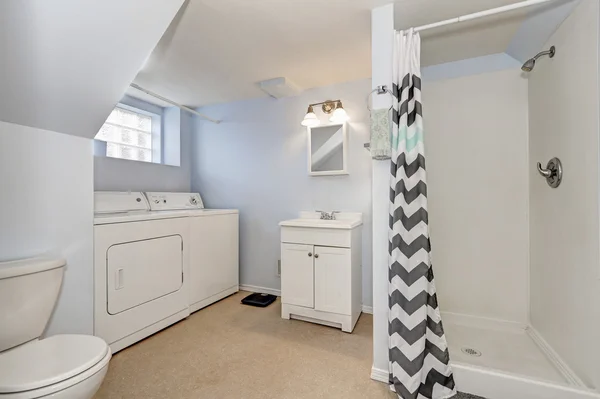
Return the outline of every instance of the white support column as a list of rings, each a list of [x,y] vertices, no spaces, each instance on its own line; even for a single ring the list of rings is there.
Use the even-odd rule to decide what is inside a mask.
[[[373,360],[372,379],[387,381],[388,367],[388,263],[389,186],[390,161],[373,161],[372,176],[373,257],[372,261],[373,279]],[[392,90],[392,74],[394,23],[394,4],[389,4],[372,10],[372,88],[382,85],[387,85]],[[373,94],[373,109],[388,108],[391,104],[391,99],[389,95],[379,95]]]

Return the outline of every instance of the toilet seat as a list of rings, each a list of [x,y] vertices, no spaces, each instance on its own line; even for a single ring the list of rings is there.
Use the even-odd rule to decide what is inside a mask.
[[[92,376],[105,367],[111,358],[111,353],[107,344],[98,337],[82,335],[59,335],[32,342],[0,354],[0,399],[34,398],[41,397],[62,390],[79,383]]]

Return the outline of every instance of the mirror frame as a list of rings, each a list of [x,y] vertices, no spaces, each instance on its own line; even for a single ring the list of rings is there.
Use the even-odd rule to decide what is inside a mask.
[[[342,123],[334,123],[324,124],[317,126],[313,128],[307,126],[308,140],[308,171],[310,176],[332,176],[349,175],[348,168],[348,131],[347,123],[346,122]],[[312,129],[318,129],[324,127],[330,127],[333,126],[338,126],[342,127],[343,140],[342,147],[343,166],[342,170],[330,171],[322,171],[312,172],[312,158],[311,143]]]

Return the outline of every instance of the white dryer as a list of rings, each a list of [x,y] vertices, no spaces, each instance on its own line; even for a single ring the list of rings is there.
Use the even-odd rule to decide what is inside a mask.
[[[189,221],[188,214],[179,210],[152,212],[144,194],[140,192],[95,192],[94,243],[94,335],[101,337],[109,344],[114,353],[190,315],[188,287],[189,252],[184,244],[189,238]]]
[[[239,291],[239,211],[235,209],[205,209],[202,199],[198,193],[171,193],[147,192],[146,194],[152,211],[161,211],[165,209],[179,209],[187,211],[190,223],[189,238],[189,297],[190,311],[194,312],[234,293]]]

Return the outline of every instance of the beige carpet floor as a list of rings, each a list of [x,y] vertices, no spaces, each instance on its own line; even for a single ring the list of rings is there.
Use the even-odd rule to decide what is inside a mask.
[[[187,319],[148,338],[116,354],[111,361],[107,376],[95,399],[138,398],[250,399],[355,398],[395,398],[386,385],[373,381],[369,378],[372,361],[372,317],[363,313],[352,335],[336,329],[300,321],[280,319],[280,300],[264,309],[241,305],[240,301],[247,293],[241,292],[192,315]]]

